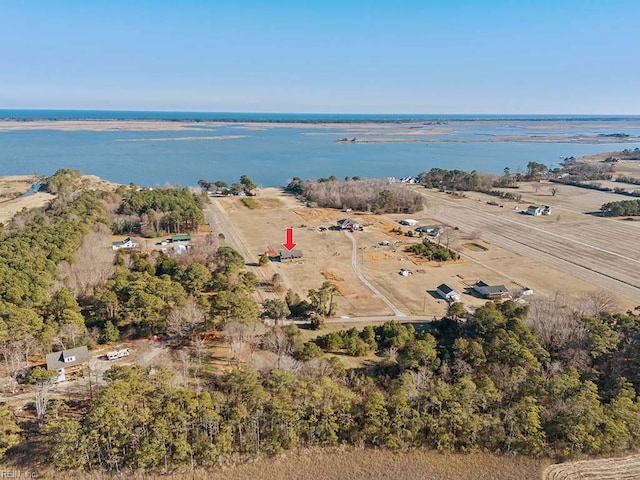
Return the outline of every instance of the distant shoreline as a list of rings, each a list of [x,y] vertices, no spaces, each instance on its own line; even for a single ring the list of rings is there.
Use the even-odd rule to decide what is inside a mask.
[[[16,121],[20,122],[43,121],[129,121],[188,122],[218,122],[231,124],[236,123],[295,124],[312,125],[322,123],[338,124],[371,123],[378,124],[391,123],[395,124],[418,123],[440,124],[450,122],[520,121],[527,122],[610,122],[634,121],[640,122],[640,115],[592,114],[445,114],[349,113],[283,113],[261,112],[186,112],[152,111],[98,110],[9,109],[0,109],[0,121]]]
[[[315,131],[302,131],[302,136],[327,135],[335,136],[335,143],[494,143],[498,142],[539,143],[624,144],[640,142],[640,116],[622,119],[614,118],[592,117],[579,119],[541,118],[500,119],[494,118],[480,119],[430,120],[424,119],[420,121],[407,119],[402,121],[367,119],[331,122],[316,120],[291,121],[281,118],[276,120],[206,121],[154,119],[47,119],[25,118],[3,119],[0,110],[0,132],[39,131],[143,132],[195,132],[210,133],[219,128],[229,127],[247,131],[269,130],[274,128],[315,129]],[[503,133],[469,138],[450,138],[457,130],[475,126],[506,130]],[[139,141],[202,140],[227,140],[241,138],[245,135],[227,135],[191,135],[179,138],[160,137],[140,139]],[[531,132],[532,134],[509,132],[514,126]],[[609,133],[593,133],[595,129],[606,129]],[[138,141],[133,138],[118,141]]]

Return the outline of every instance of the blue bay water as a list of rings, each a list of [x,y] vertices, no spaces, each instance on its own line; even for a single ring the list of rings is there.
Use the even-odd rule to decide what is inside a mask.
[[[593,123],[593,129],[585,128],[578,133],[628,133],[638,137],[640,117],[484,116],[424,116],[260,114],[218,114],[155,112],[4,111],[0,111],[0,118],[28,119],[108,119],[189,120],[240,122],[306,122],[296,127],[278,125],[261,129],[231,123],[220,126],[200,125],[196,130],[106,131],[18,130],[0,131],[0,175],[41,173],[48,176],[61,167],[76,168],[118,183],[135,183],[139,185],[161,185],[166,184],[195,185],[198,179],[236,181],[243,173],[251,176],[257,184],[264,186],[284,186],[292,177],[313,178],[330,176],[395,177],[414,175],[434,167],[501,173],[507,165],[514,172],[525,169],[530,160],[554,166],[565,156],[580,156],[617,150],[640,147],[640,143],[599,144],[506,142],[477,143],[472,140],[486,139],[493,135],[559,133],[554,131],[528,129],[528,122],[547,121]],[[432,137],[456,140],[444,142],[374,143],[335,143],[336,139],[346,136],[363,138],[360,134],[345,133],[345,128],[318,128],[316,123],[329,121],[344,123],[371,122],[447,121],[455,131],[449,135]],[[243,138],[185,140],[165,140],[188,137],[210,137],[241,136]],[[603,120],[615,125],[607,129],[599,127]]]

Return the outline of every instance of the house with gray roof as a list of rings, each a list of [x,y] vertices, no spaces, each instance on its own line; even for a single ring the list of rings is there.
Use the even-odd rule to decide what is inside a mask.
[[[294,249],[292,250],[281,250],[279,253],[279,258],[281,262],[289,261],[293,261],[299,259],[303,257],[302,251],[300,250]]]
[[[89,362],[89,358],[90,358],[87,346],[73,348],[47,354],[46,357],[47,370],[52,371],[57,371],[59,375],[56,381],[59,382],[66,380],[66,370],[81,366]]]
[[[483,281],[479,281],[473,286],[473,290],[483,297],[487,299],[510,299],[511,295],[507,288],[503,285],[489,285]]]
[[[459,302],[461,298],[461,294],[457,291],[448,285],[443,283],[437,287],[436,292],[448,302]]]

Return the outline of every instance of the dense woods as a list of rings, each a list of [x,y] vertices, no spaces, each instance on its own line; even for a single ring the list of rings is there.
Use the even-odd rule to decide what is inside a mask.
[[[171,188],[155,188],[149,189],[134,190],[126,194],[118,213],[127,216],[136,214],[139,218],[140,228],[143,234],[175,233],[197,231],[199,226],[204,223],[204,216],[202,212],[202,198],[186,188],[181,189]],[[119,233],[126,233],[123,223],[116,223],[113,228]]]
[[[418,179],[421,184],[428,188],[433,188],[465,191],[488,190],[492,187],[496,177],[492,175],[483,175],[475,171],[470,172],[459,170],[450,170],[439,168],[433,168],[428,172],[423,172],[418,175]]]
[[[413,213],[423,209],[423,199],[420,194],[410,189],[405,185],[400,183],[394,183],[381,179],[346,179],[342,182],[334,178],[303,181],[296,177],[287,186],[288,191],[303,196],[307,201],[320,207],[357,210],[378,213]]]
[[[617,452],[640,445],[640,404],[637,399],[640,317],[632,313],[579,318],[590,330],[580,348],[587,356],[579,363],[543,346],[526,322],[528,309],[511,302],[489,303],[463,322],[444,319],[422,327],[421,331],[391,321],[385,325],[324,335],[302,346],[291,331],[282,337],[289,347],[278,347],[283,360],[276,366],[258,368],[246,364],[214,378],[201,393],[173,386],[168,372],[160,368],[153,372],[137,367],[114,367],[108,373],[109,385],[97,395],[82,418],[51,420],[44,430],[49,437],[51,461],[60,468],[100,467],[112,470],[127,468],[171,469],[194,464],[211,465],[225,459],[252,457],[259,454],[273,454],[304,446],[346,444],[400,448],[427,446],[441,450],[510,452],[531,455],[551,454],[563,456]],[[384,360],[365,371],[346,370],[334,359],[323,356],[322,351],[355,355],[377,352]],[[264,348],[275,345],[266,335]]]

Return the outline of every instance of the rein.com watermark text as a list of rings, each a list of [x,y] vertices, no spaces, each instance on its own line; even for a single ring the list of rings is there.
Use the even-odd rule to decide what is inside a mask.
[[[39,477],[38,473],[32,471],[10,470],[0,470],[0,479],[31,479]]]

